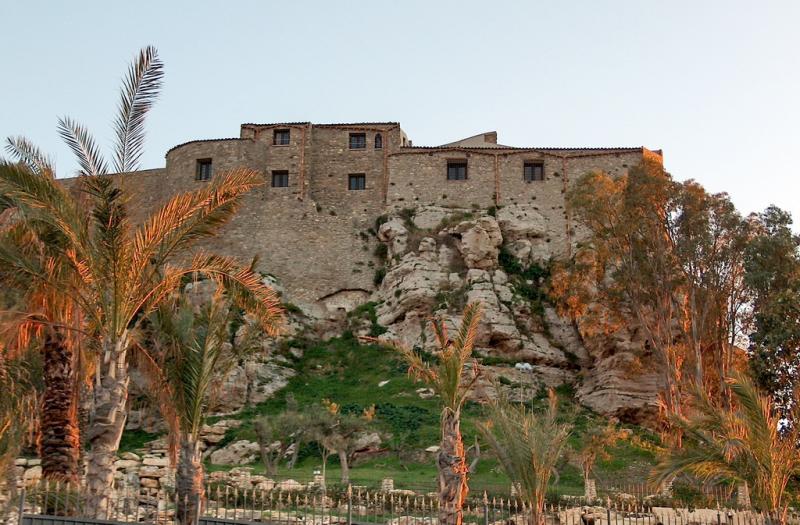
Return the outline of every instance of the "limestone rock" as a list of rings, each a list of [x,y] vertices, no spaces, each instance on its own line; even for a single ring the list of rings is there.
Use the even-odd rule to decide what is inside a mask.
[[[224,419],[210,425],[203,425],[200,432],[200,440],[209,445],[216,445],[224,439],[227,432],[230,428],[237,428],[242,424],[242,420]]]
[[[39,464],[26,469],[23,476],[23,479],[26,484],[33,484],[38,482],[42,477],[42,468]]]
[[[546,261],[553,255],[545,238],[548,230],[546,219],[532,205],[522,204],[501,207],[497,212],[497,221],[502,232],[504,243],[508,252],[524,264],[539,263]]]
[[[469,268],[491,269],[497,266],[497,259],[499,252],[499,248],[502,243],[502,235],[497,221],[492,217],[481,217],[474,221],[463,222],[456,227],[454,232],[461,235],[461,239],[458,248],[464,259],[465,264]]]
[[[436,228],[441,224],[443,220],[455,213],[459,213],[459,210],[434,206],[425,206],[416,210],[412,220],[416,227],[423,230],[431,230]]]
[[[168,467],[170,463],[169,459],[165,457],[157,457],[145,456],[142,461],[143,465],[147,466]]]
[[[401,319],[410,311],[429,311],[432,306],[439,291],[446,286],[449,281],[449,276],[437,262],[427,260],[414,253],[409,253],[404,256],[398,264],[390,269],[385,276],[378,295],[382,301],[377,310],[378,322],[383,326],[388,326]]]
[[[215,403],[211,408],[215,413],[229,413],[237,411],[244,407],[247,403],[256,404],[267,400],[276,392],[288,384],[288,380],[297,373],[292,369],[279,364],[273,360],[249,360],[240,365],[233,367],[222,383],[218,392],[214,399]]]
[[[380,435],[376,432],[364,432],[358,435],[353,446],[354,450],[358,450],[373,449],[378,448],[381,444],[382,440]]]
[[[390,257],[402,255],[406,251],[408,238],[408,231],[402,219],[395,217],[381,225],[377,232],[379,240],[388,244],[388,252]]]
[[[496,213],[496,220],[501,230],[505,242],[511,242],[523,239],[527,239],[540,238],[545,236],[547,231],[547,226],[545,218],[531,205],[523,204],[514,204],[499,208]]]
[[[241,440],[232,443],[220,449],[213,451],[210,456],[210,460],[212,464],[223,465],[243,465],[251,463],[258,459],[260,452],[258,443],[245,440]]]
[[[292,479],[287,479],[289,480],[284,480],[280,482],[275,485],[275,489],[282,491],[296,491],[303,490],[304,486],[297,481]]]

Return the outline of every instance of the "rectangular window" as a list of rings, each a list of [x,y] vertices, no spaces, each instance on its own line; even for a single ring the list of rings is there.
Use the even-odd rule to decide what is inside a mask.
[[[212,175],[212,159],[208,158],[204,159],[198,159],[196,162],[196,175],[195,180],[202,181],[207,181],[211,179]]]
[[[447,180],[467,180],[467,161],[449,161],[447,164]]]
[[[350,174],[348,177],[348,189],[352,191],[355,190],[366,190],[366,179],[365,174]]]
[[[544,180],[544,162],[525,162],[523,170],[523,177],[525,182],[540,181]]]
[[[274,131],[273,142],[274,145],[290,145],[290,130],[286,129],[277,129]]]
[[[350,133],[349,138],[349,149],[366,149],[366,133]]]
[[[272,187],[289,187],[289,175],[288,171],[284,170],[276,170],[272,172]]]

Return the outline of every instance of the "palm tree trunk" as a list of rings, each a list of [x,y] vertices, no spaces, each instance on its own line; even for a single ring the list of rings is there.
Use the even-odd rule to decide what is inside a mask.
[[[177,505],[177,514],[178,522],[182,525],[192,525],[197,523],[204,495],[204,469],[198,440],[187,435],[181,436],[180,451],[176,475]]]
[[[468,493],[467,476],[468,468],[466,463],[463,443],[460,428],[460,414],[446,408],[442,416],[442,436],[438,458],[439,504],[439,525],[461,525],[463,520],[462,507]]]
[[[107,515],[109,511],[110,497],[113,489],[116,455],[124,428],[127,414],[126,409],[129,382],[128,367],[126,358],[127,346],[127,336],[115,341],[105,341],[102,348],[107,360],[99,372],[100,378],[95,388],[94,416],[88,438],[90,449],[87,455],[86,487],[87,491],[87,511],[89,515],[99,519]]]
[[[340,461],[341,471],[341,481],[342,485],[347,485],[349,482],[349,466],[348,462],[347,453],[345,450],[338,450],[338,456]]]
[[[44,391],[42,405],[40,455],[42,462],[42,472],[45,479],[61,481],[77,484],[79,477],[80,433],[77,418],[76,397],[73,392],[74,381],[73,358],[73,350],[66,342],[63,332],[57,328],[48,328],[42,350],[43,360]]]

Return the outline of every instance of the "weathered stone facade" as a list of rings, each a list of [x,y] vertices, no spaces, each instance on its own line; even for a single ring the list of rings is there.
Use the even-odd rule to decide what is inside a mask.
[[[540,255],[559,256],[569,251],[574,230],[563,197],[571,181],[590,170],[602,170],[616,175],[641,162],[645,155],[661,155],[642,148],[514,148],[496,144],[496,133],[487,133],[438,147],[413,147],[398,123],[317,124],[305,123],[280,123],[276,124],[242,124],[239,138],[190,141],[173,148],[166,153],[166,168],[124,174],[125,186],[134,192],[137,213],[143,216],[174,194],[209,183],[197,178],[199,160],[211,160],[213,173],[244,166],[264,175],[265,184],[247,196],[246,204],[222,236],[213,240],[214,251],[248,259],[258,255],[262,270],[278,276],[286,291],[288,299],[319,315],[365,300],[374,291],[373,276],[375,237],[366,234],[383,213],[426,205],[450,208],[486,208],[519,204],[531,204],[544,220],[536,249]],[[545,180],[528,182],[523,179],[523,165],[527,162],[543,163]],[[467,180],[447,180],[447,162],[456,160],[467,162]],[[352,173],[365,175],[365,190],[349,190],[348,178]],[[276,171],[288,171],[288,187],[272,187],[272,174]],[[350,134],[362,135],[365,148],[351,149]]]

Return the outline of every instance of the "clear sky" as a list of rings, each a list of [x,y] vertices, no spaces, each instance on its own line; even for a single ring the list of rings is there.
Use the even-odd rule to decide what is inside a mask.
[[[24,133],[55,157],[61,177],[71,174],[77,166],[56,134],[56,116],[71,115],[89,126],[102,146],[111,145],[111,126],[121,77],[138,48],[148,44],[157,46],[166,65],[164,93],[150,117],[144,167],[162,167],[165,150],[186,140],[237,136],[242,122],[311,121],[316,122],[399,121],[416,145],[436,145],[488,130],[498,130],[500,143],[518,146],[642,146],[664,150],[666,167],[679,179],[695,178],[712,191],[727,191],[744,214],[776,203],[800,219],[800,168],[795,164],[800,148],[800,7],[798,1],[473,1],[174,1],[0,1],[3,80],[0,84],[0,137]]]

